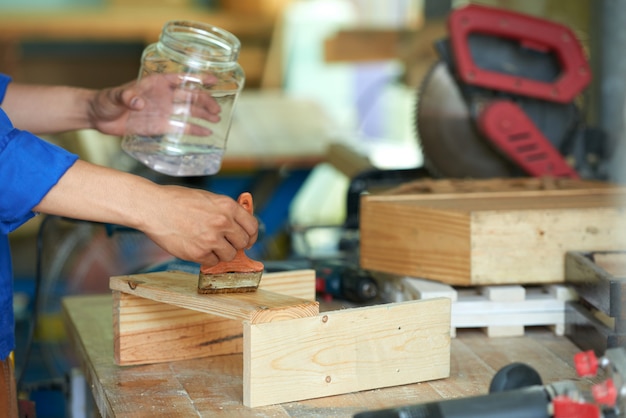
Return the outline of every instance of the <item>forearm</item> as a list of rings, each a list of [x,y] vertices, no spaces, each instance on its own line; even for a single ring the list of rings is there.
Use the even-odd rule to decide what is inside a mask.
[[[16,128],[29,131],[36,134],[50,134],[79,129],[92,128],[89,114],[90,104],[97,93],[95,90],[64,86],[30,85],[20,84],[14,82],[8,85],[2,108],[12,121]]]
[[[258,226],[256,219],[234,200],[226,196],[216,195],[207,191],[176,186],[161,186],[141,177],[91,164],[78,160],[60,179],[33,210],[46,213],[79,219],[127,226],[142,231],[157,244],[174,256],[210,266],[221,260],[233,259],[237,249],[247,248],[256,241]]]
[[[155,184],[141,177],[99,166],[78,160],[62,177],[34,209],[39,212],[85,220],[123,225],[139,229],[144,228],[144,220],[149,214],[149,202],[153,202],[156,194],[159,190]]]

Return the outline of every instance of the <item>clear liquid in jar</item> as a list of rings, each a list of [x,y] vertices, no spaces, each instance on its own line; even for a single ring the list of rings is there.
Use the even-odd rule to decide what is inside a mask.
[[[231,93],[209,92],[221,107],[221,117],[220,122],[214,123],[201,119],[191,117],[183,112],[171,115],[169,119],[171,130],[167,134],[150,136],[134,135],[125,137],[122,146],[125,151],[139,161],[154,170],[167,175],[180,177],[187,176],[200,176],[216,174],[220,170],[230,124],[230,120],[235,100],[236,94]],[[210,129],[211,134],[199,136],[191,134],[193,128]]]

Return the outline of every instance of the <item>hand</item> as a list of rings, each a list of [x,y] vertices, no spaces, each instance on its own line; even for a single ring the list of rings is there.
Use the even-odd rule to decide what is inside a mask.
[[[145,226],[141,228],[154,242],[176,257],[200,263],[210,267],[221,261],[229,261],[234,258],[237,250],[249,248],[255,243],[258,235],[258,223],[255,217],[249,214],[244,208],[231,198],[196,189],[190,189],[177,186],[159,186],[164,194],[158,198],[159,204],[154,206],[154,213],[149,216]]]
[[[183,187],[158,185],[143,177],[78,160],[68,170],[32,210],[39,212],[85,220],[123,225],[142,231],[158,245],[178,258],[210,266],[233,259],[238,250],[251,247],[256,241],[258,233],[258,223],[255,217],[230,197],[214,194],[203,190]]]
[[[152,135],[161,134],[171,131],[170,116],[174,114],[182,114],[214,123],[220,121],[220,105],[210,96],[208,88],[217,80],[212,76],[208,76],[203,79],[183,74],[153,74],[136,81],[130,82],[118,87],[100,90],[90,104],[89,117],[94,128],[106,134],[121,136],[130,133],[145,135]],[[209,135],[211,130],[195,125],[191,125],[198,130],[192,133],[198,135]]]

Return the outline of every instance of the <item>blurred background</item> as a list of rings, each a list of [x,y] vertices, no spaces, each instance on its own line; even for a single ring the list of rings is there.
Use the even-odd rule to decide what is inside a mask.
[[[415,108],[421,82],[438,58],[432,43],[446,35],[445,19],[450,10],[468,1],[436,0],[20,0],[0,0],[0,70],[20,82],[72,85],[93,88],[111,87],[137,78],[142,50],[157,40],[164,23],[169,20],[199,20],[233,32],[243,43],[239,60],[246,74],[246,85],[238,102],[221,173],[209,178],[169,178],[149,172],[121,151],[119,138],[107,137],[92,131],[73,132],[46,138],[67,148],[89,161],[140,174],[162,183],[180,183],[235,197],[244,190],[252,191],[263,234],[252,255],[268,261],[336,252],[339,235],[350,213],[348,198],[351,190],[365,191],[352,181],[367,170],[406,170],[409,176],[424,163],[415,127]],[[108,291],[108,277],[170,260],[141,236],[114,227],[59,220],[38,236],[43,218],[38,217],[11,235],[16,279],[16,313],[22,336],[16,355],[19,364],[28,343],[38,262],[47,284],[41,294],[37,339],[43,349],[30,359],[26,381],[65,379],[72,368],[71,355],[65,351],[59,300],[65,294]],[[622,151],[626,63],[620,48],[626,39],[626,6],[610,0],[486,0],[475,2],[544,17],[567,25],[577,34],[589,56],[594,75],[584,110],[587,122],[604,128],[617,155]],[[65,382],[46,392],[46,385],[39,385],[39,396],[50,396],[38,417],[71,415]],[[609,177],[621,181],[619,170],[612,168]]]

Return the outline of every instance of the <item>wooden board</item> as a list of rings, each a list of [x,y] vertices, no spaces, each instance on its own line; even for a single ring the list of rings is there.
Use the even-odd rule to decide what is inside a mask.
[[[318,302],[264,290],[243,294],[197,295],[197,275],[180,272],[159,272],[110,278],[110,286],[114,291],[114,335],[116,364],[123,365],[189,359],[210,355],[236,353],[241,347],[241,330],[243,326],[243,396],[245,405],[252,407],[447,377],[449,373],[450,319],[450,301],[444,298],[345,310],[320,315]],[[314,276],[309,272],[308,283],[314,283]],[[281,289],[277,282],[273,288]]]
[[[568,250],[612,250],[626,247],[626,235],[614,232],[626,229],[626,213],[623,209],[626,189],[614,187],[601,187],[597,189],[529,190],[448,194],[366,196],[362,198],[360,220],[361,267],[370,270],[433,280],[461,286],[500,284],[532,284],[564,282],[564,256]]]
[[[243,352],[243,338],[242,320],[218,316],[174,305],[119,291],[113,291],[114,333],[114,352],[116,364],[121,365],[147,364]],[[265,273],[258,287],[264,291],[280,290],[284,295],[311,301],[315,301],[315,273],[312,269],[288,272]],[[183,285],[186,293],[193,292],[192,284],[197,282],[197,276],[179,272],[144,275],[140,280],[158,280],[158,284],[169,286],[173,280],[178,286]],[[130,279],[121,276],[111,280],[116,286],[123,287]],[[201,295],[202,300],[206,301],[208,295]],[[133,276],[133,281],[138,281],[137,277]],[[194,303],[198,300],[193,296]]]
[[[316,315],[319,311],[319,307],[316,301],[302,299],[285,294],[264,290],[262,285],[256,292],[220,294],[197,294],[198,276],[190,273],[174,271],[143,274],[111,277],[109,285],[111,289],[148,299],[196,311],[241,321],[245,320],[255,323],[267,322]]]
[[[450,377],[431,381],[262,407],[250,408],[243,405],[243,354],[237,354],[200,358],[166,363],[121,367],[114,363],[113,352],[112,300],[110,295],[78,295],[63,298],[63,309],[67,332],[79,364],[86,378],[88,389],[92,394],[101,417],[120,417],[165,416],[173,418],[232,416],[265,418],[292,417],[306,418],[323,417],[352,418],[356,413],[432,401],[487,394],[490,380],[499,369],[513,362],[523,362],[538,370],[545,383],[571,379],[579,380],[573,367],[573,356],[580,350],[570,341],[543,328],[532,328],[522,337],[489,339],[481,331],[472,329],[460,330],[456,338],[451,341]],[[321,311],[328,308],[322,303]]]
[[[448,377],[450,365],[450,299],[436,299],[328,312],[315,317],[261,324],[244,323],[244,405],[253,407],[418,382]]]
[[[567,195],[584,194],[590,190],[598,191],[603,189],[610,193],[614,190],[615,185],[607,182],[591,180],[584,180],[564,178],[540,177],[530,178],[494,178],[475,180],[477,179],[442,179],[426,178],[408,182],[395,187],[375,196],[371,199],[395,200],[402,196],[409,198],[424,198],[428,196],[443,198],[450,194],[470,194],[475,196],[481,193],[507,193],[511,195],[515,195],[520,192],[524,192],[527,197],[529,192],[536,195],[543,195],[545,191],[566,191]]]

